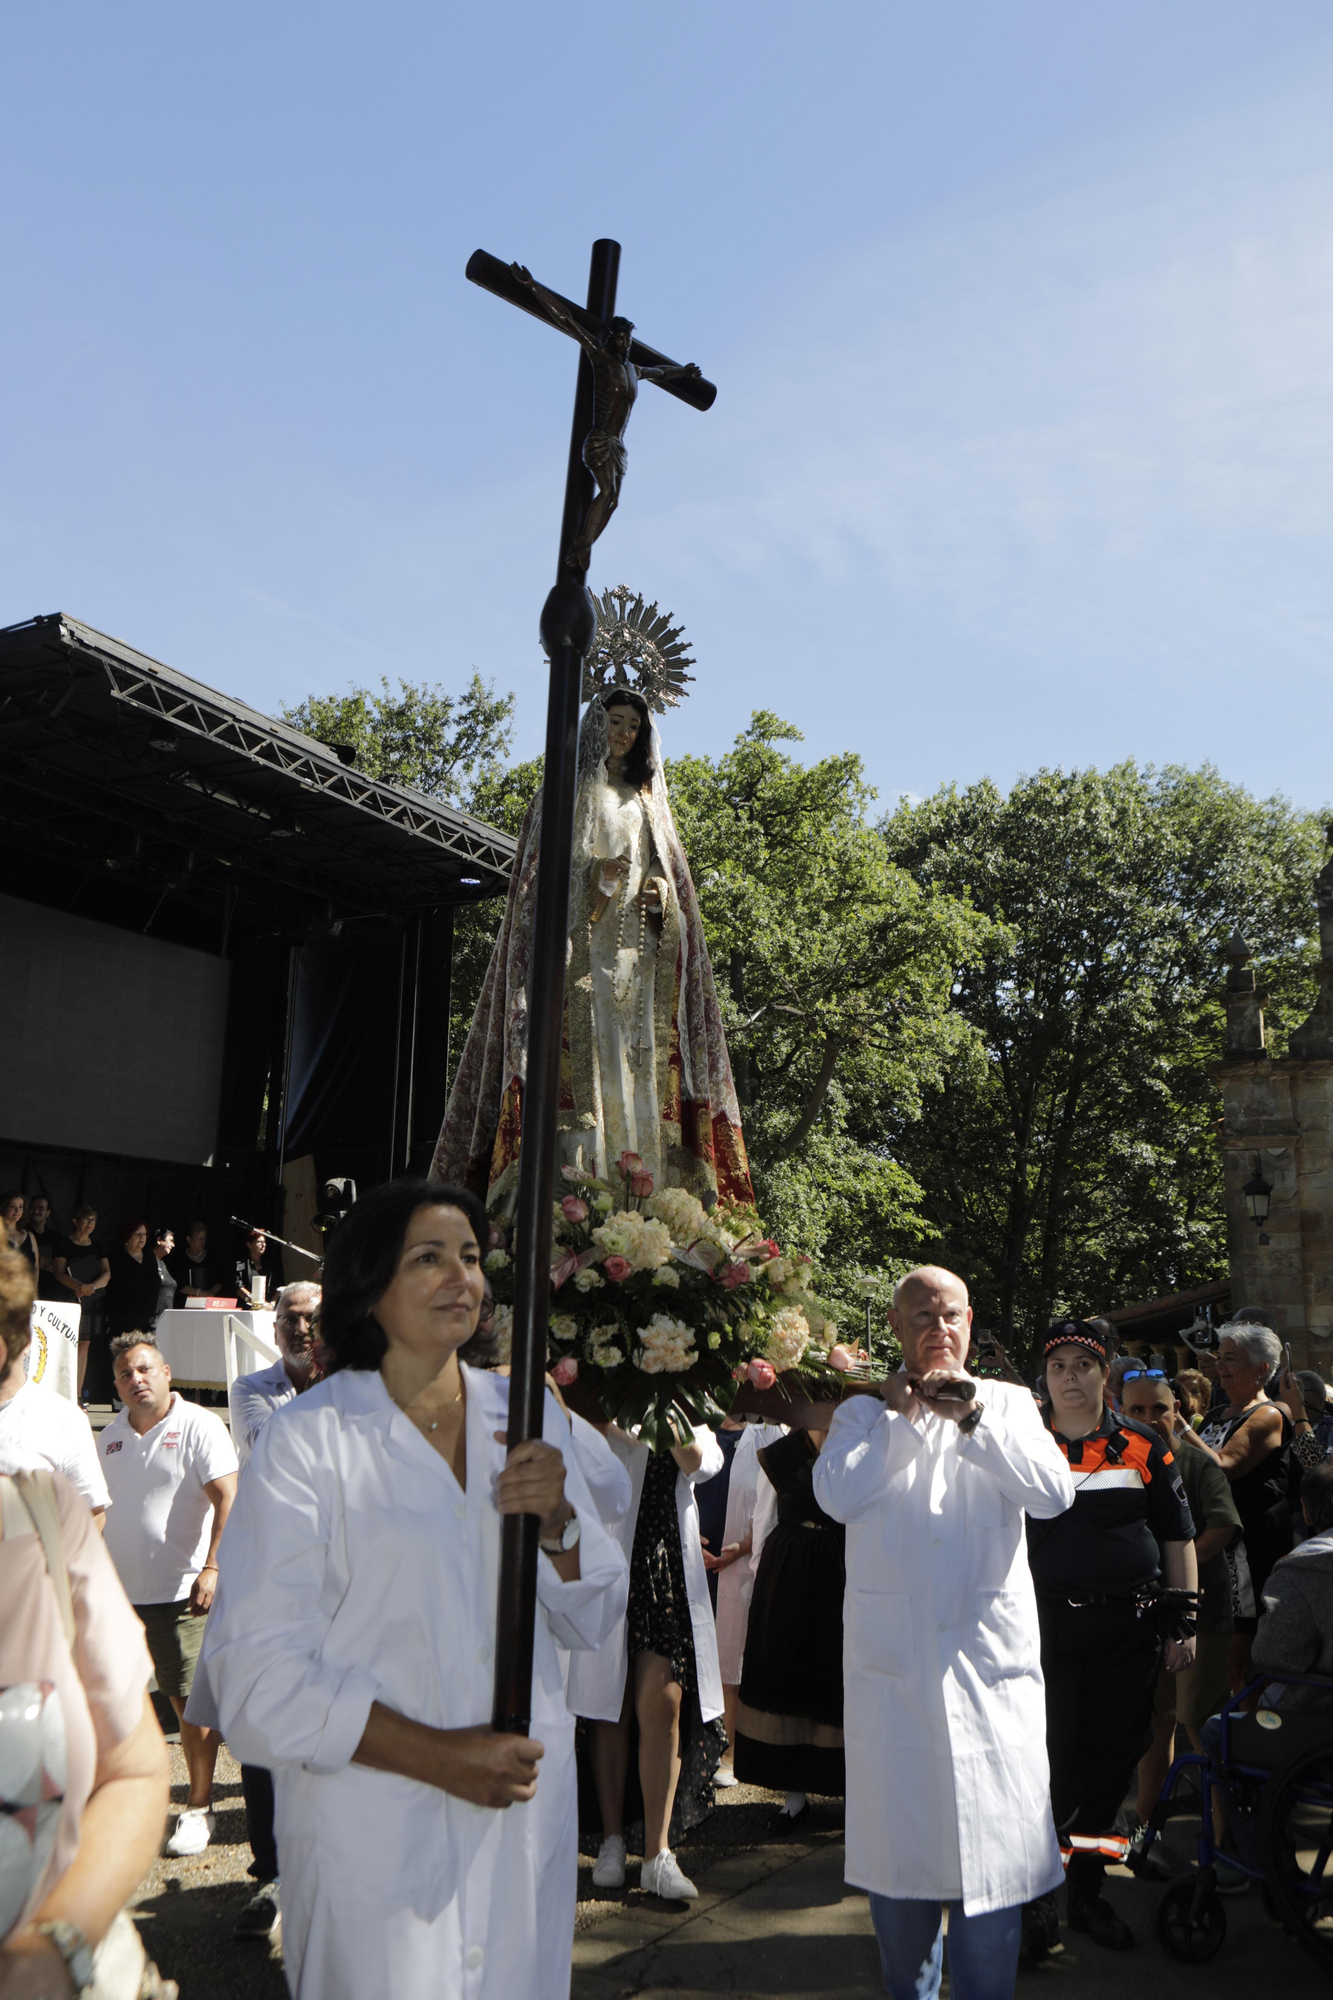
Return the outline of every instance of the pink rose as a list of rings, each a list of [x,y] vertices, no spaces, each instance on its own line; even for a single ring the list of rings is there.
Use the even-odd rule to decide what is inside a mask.
[[[768,1390],[774,1388],[776,1381],[776,1373],[772,1365],[766,1360],[755,1358],[750,1361],[746,1370],[746,1378],[752,1386],[760,1390]]]
[[[717,1275],[725,1289],[732,1290],[751,1281],[752,1274],[748,1263],[734,1261],[725,1264]]]
[[[650,1172],[642,1171],[632,1173],[630,1183],[632,1193],[637,1197],[648,1197],[654,1192],[654,1177]]]
[[[632,1176],[642,1171],[643,1165],[641,1156],[636,1152],[626,1150],[619,1156],[618,1167],[619,1173],[624,1176]]]
[[[551,1371],[552,1380],[562,1388],[571,1384],[578,1378],[578,1362],[573,1356],[565,1355],[557,1361]]]
[[[633,1267],[629,1259],[618,1255],[610,1255],[605,1259],[602,1267],[607,1278],[616,1283],[622,1282],[631,1275]]]
[[[589,1210],[586,1202],[574,1195],[565,1195],[559,1204],[566,1221],[572,1224],[579,1224],[587,1220]]]
[[[840,1372],[845,1372],[853,1366],[853,1357],[846,1345],[838,1344],[829,1349],[828,1364],[831,1369]]]
[[[505,1241],[503,1232],[494,1225],[490,1225],[488,1236],[488,1249],[503,1248]]]

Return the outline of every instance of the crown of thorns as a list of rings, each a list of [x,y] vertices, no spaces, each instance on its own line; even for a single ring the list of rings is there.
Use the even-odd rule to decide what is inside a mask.
[[[660,714],[679,704],[695,676],[687,670],[695,664],[681,628],[654,603],[645,606],[642,595],[631,591],[627,586],[615,586],[594,600],[597,613],[597,634],[584,665],[582,696],[586,703],[608,688],[632,685],[643,697],[651,708]]]

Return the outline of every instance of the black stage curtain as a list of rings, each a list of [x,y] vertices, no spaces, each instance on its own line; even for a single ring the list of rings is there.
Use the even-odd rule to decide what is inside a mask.
[[[301,947],[296,959],[284,1143],[286,1158],[314,1154],[318,1176],[350,1174],[367,1187],[393,1176],[401,1027],[405,934],[400,928],[375,925]]]

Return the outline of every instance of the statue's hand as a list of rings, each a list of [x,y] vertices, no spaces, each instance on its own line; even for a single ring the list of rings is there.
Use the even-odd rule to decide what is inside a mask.
[[[512,274],[521,284],[530,289],[535,289],[536,282],[528,268],[517,262],[512,262],[509,268]]]
[[[680,372],[683,378],[694,380],[702,379],[702,371],[698,364],[691,363],[683,365]]]

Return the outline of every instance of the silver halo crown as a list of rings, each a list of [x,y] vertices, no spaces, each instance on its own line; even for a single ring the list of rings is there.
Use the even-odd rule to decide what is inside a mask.
[[[612,687],[633,686],[653,710],[661,714],[680,703],[695,676],[686,670],[695,664],[681,627],[674,625],[670,615],[660,612],[656,601],[646,607],[641,594],[631,592],[627,586],[615,586],[594,599],[598,623],[596,638],[584,664],[582,694],[584,703]]]

